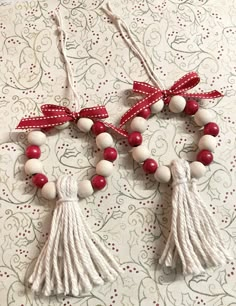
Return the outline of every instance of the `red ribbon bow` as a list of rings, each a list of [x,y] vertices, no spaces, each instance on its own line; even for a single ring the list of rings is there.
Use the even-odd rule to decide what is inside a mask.
[[[27,118],[23,118],[18,125],[16,129],[40,128],[50,128],[64,123],[70,121],[75,121],[80,118],[101,119],[109,117],[105,107],[106,106],[98,106],[89,108],[85,108],[77,112],[73,112],[66,107],[49,104],[41,105],[41,109],[44,116],[33,117]]]
[[[133,82],[133,91],[139,93],[144,94],[147,96],[138,102],[125,113],[121,118],[120,123],[120,128],[128,121],[134,117],[140,112],[144,109],[149,107],[161,99],[163,99],[165,104],[168,104],[171,97],[175,95],[180,95],[186,97],[206,99],[212,99],[224,96],[216,90],[204,93],[205,92],[197,93],[187,93],[188,90],[196,86],[200,82],[200,78],[196,72],[190,72],[185,75],[178,80],[167,90],[161,90],[160,88],[152,86],[146,83],[142,82]]]

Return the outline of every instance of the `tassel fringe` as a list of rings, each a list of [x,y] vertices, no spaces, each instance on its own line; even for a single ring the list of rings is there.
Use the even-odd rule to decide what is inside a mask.
[[[120,272],[119,266],[113,257],[103,246],[89,228],[81,211],[77,195],[77,182],[71,177],[67,176],[63,176],[58,179],[57,186],[59,198],[53,216],[50,235],[41,252],[29,281],[32,285],[32,290],[42,293],[47,296],[54,294],[60,294],[77,296],[83,293],[91,291],[94,286],[102,285],[105,281],[113,282]]]

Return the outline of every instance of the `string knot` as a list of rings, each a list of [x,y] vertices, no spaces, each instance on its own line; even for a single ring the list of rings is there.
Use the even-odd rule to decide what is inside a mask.
[[[162,90],[163,98],[163,100],[165,104],[169,104],[171,96],[173,95],[173,93],[172,89],[165,89],[167,90]]]
[[[73,121],[75,121],[80,117],[80,113],[79,112],[71,111],[68,109],[67,108],[65,112],[70,116]]]

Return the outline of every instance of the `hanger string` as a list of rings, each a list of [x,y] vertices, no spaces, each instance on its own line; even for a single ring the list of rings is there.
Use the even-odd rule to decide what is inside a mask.
[[[122,35],[124,40],[128,46],[133,52],[140,60],[144,67],[149,77],[154,84],[159,87],[159,88],[164,90],[165,87],[161,81],[156,75],[150,65],[147,61],[141,50],[134,39],[127,25],[124,20],[123,20],[117,15],[113,12],[108,2],[107,4],[107,8],[102,8],[104,12],[108,15]]]
[[[80,105],[79,107],[79,102],[80,98],[74,86],[75,82],[74,83],[73,71],[72,71],[70,62],[69,62],[66,50],[66,47],[67,35],[64,29],[63,22],[59,12],[55,12],[55,17],[57,24],[57,29],[59,33],[59,37],[61,46],[61,51],[63,55],[66,69],[67,73],[68,81],[69,88],[71,89],[73,96],[73,102],[75,103],[76,111],[79,111]]]

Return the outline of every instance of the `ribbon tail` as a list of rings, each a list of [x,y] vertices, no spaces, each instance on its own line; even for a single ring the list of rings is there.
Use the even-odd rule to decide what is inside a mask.
[[[16,128],[17,129],[26,129],[26,125],[29,125],[24,121],[26,120],[22,119],[21,120],[18,124]]]
[[[68,121],[72,120],[72,118],[67,115],[61,115],[59,116],[46,116],[27,118],[23,118],[20,122],[16,128],[17,129],[22,129],[41,128],[47,128],[62,124]]]
[[[127,138],[128,136],[128,132],[122,128],[117,127],[112,124],[107,122],[103,122],[106,127],[107,125],[107,127],[112,129],[114,131],[122,136]]]
[[[120,123],[120,127],[121,127],[128,121],[134,117],[140,112],[144,109],[149,107],[153,104],[159,100],[163,97],[163,95],[161,91],[157,91],[153,93],[148,95],[148,96],[141,100],[128,110],[121,118]]]
[[[183,96],[186,97],[196,98],[203,99],[212,99],[217,98],[225,96],[219,92],[220,91],[214,90],[209,92],[203,93],[205,92],[201,93],[184,93]]]

